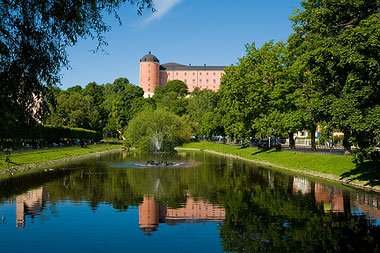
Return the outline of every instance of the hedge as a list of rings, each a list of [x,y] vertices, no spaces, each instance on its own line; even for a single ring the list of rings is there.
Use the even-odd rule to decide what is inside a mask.
[[[10,129],[6,131],[0,131],[0,142],[3,143],[10,143],[8,142],[16,143],[21,141],[26,142],[43,142],[52,144],[53,143],[61,143],[65,141],[70,141],[78,139],[82,141],[100,141],[102,138],[102,133],[96,131],[79,128],[73,128],[60,126],[42,125],[36,125],[32,126],[27,126]]]

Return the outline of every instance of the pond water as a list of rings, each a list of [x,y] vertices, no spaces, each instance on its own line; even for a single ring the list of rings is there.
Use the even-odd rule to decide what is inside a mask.
[[[164,158],[168,166],[162,163],[144,165],[153,158],[121,153],[110,154],[62,166],[36,174],[0,181],[0,252],[210,252],[375,252],[380,250],[380,195],[273,171],[239,160],[197,152],[181,152],[176,157]]]

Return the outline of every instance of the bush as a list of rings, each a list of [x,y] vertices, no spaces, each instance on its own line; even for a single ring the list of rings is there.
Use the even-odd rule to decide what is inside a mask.
[[[190,141],[191,135],[191,128],[186,120],[169,111],[161,110],[148,110],[140,113],[130,121],[125,132],[126,144],[128,148],[135,147],[147,152],[169,152],[174,151],[174,147],[181,145],[186,141]]]

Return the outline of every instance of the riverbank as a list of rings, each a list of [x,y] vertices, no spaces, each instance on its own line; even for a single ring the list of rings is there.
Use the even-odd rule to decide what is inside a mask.
[[[0,155],[0,177],[3,175],[12,175],[22,173],[27,171],[31,172],[35,170],[56,164],[62,163],[85,158],[105,153],[112,152],[122,148],[121,144],[100,144],[96,145],[89,145],[85,147],[78,147],[80,146],[71,147],[53,148],[34,150],[30,151],[16,152],[11,153],[8,157],[4,153]]]
[[[371,184],[371,180],[358,180],[359,177],[353,172],[357,169],[352,162],[352,156],[348,155],[346,156],[312,153],[305,153],[292,150],[277,151],[275,150],[262,151],[255,147],[242,148],[238,146],[209,142],[191,142],[177,148],[179,150],[197,150],[231,157],[241,159],[259,164],[279,170],[316,177],[333,181],[338,182],[342,184],[380,192],[380,186]]]

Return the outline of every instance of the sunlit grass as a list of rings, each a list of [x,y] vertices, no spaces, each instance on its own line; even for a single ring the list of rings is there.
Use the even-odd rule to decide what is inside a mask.
[[[348,172],[355,168],[355,166],[352,161],[352,156],[346,156],[329,154],[311,153],[307,153],[288,150],[277,151],[273,150],[266,151],[262,151],[255,147],[242,148],[238,146],[209,142],[194,142],[185,144],[180,147],[187,148],[194,148],[206,150],[214,150],[214,151],[226,154],[236,155],[246,159],[254,160],[258,160],[271,163],[275,165],[302,171],[311,171],[321,173],[325,173],[339,176],[346,172]]]
[[[91,145],[84,147],[74,146],[76,147],[69,147],[57,148],[34,150],[30,151],[16,152],[11,153],[8,164],[5,160],[7,156],[3,153],[0,157],[0,170],[6,169],[10,167],[18,167],[25,166],[31,164],[37,164],[57,160],[61,160],[66,158],[70,158],[93,153],[116,149],[121,147],[121,145],[99,144],[101,145]]]

